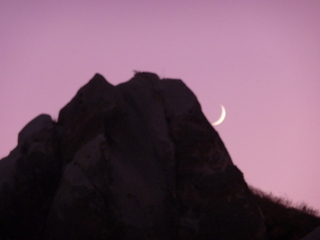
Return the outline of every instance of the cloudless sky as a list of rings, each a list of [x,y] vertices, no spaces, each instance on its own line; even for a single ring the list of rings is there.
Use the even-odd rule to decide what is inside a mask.
[[[75,94],[78,89],[85,84],[98,72],[114,85],[129,80],[133,75],[134,70],[156,72],[160,77],[181,78],[196,95],[208,120],[212,123],[218,119],[221,111],[220,104],[225,106],[227,113],[225,121],[216,127],[234,162],[243,173],[248,184],[267,192],[286,197],[297,203],[304,202],[320,211],[320,189],[318,185],[320,178],[320,108],[320,1],[316,0],[263,0],[259,1],[251,0],[236,1],[226,0],[165,0],[161,1],[139,0],[130,1],[76,0],[0,0],[0,158],[7,156],[16,145],[18,133],[28,122],[41,113],[47,113],[57,120],[59,111]]]

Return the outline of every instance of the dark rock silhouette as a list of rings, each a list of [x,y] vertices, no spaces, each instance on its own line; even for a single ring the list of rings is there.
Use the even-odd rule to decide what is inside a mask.
[[[0,239],[46,239],[50,240],[95,239],[136,239],[187,240],[222,239],[266,239],[266,229],[263,216],[239,169],[234,165],[220,137],[203,115],[200,105],[194,95],[180,80],[166,79],[160,80],[157,75],[150,73],[137,73],[130,81],[113,87],[100,75],[95,75],[60,112],[58,122],[54,122],[49,115],[40,115],[29,123],[19,134],[18,146],[7,157],[0,161]]]

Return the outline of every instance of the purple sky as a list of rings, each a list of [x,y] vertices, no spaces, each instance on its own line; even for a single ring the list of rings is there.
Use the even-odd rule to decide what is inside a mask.
[[[320,179],[320,107],[320,0],[246,1],[212,0],[150,1],[56,0],[0,0],[0,158],[5,157],[16,145],[18,132],[32,119],[41,113],[47,113],[57,120],[59,111],[96,72],[101,73],[110,83],[115,84],[129,80],[133,75],[133,70],[156,72],[161,77],[182,78],[197,96],[209,121],[215,122],[221,113],[220,104],[226,106],[227,119],[216,128],[223,140],[235,164],[240,168],[249,184],[268,192],[287,197],[296,203],[305,202],[320,211],[320,189],[317,183]]]

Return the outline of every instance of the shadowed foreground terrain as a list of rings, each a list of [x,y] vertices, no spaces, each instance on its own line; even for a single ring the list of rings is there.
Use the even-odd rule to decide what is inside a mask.
[[[134,240],[149,240],[262,239],[297,239],[319,225],[319,218],[282,205],[257,191],[250,190],[243,178],[243,174],[233,163],[219,135],[203,115],[200,105],[195,96],[180,79],[159,79],[157,75],[150,73],[137,73],[130,81],[114,86],[108,83],[101,75],[97,74],[84,86],[80,89],[72,100],[60,111],[58,121],[53,121],[49,115],[43,114],[35,118],[24,127],[19,134],[17,147],[5,158],[0,161],[0,239],[13,240],[31,239],[38,240],[107,239]]]
[[[257,189],[251,188],[254,195],[255,195],[257,203],[261,209],[265,218],[265,222],[267,229],[269,239],[280,240],[289,240],[300,239],[319,226],[320,226],[320,220],[319,213],[313,209],[303,204],[296,206],[294,205],[288,200],[273,196],[272,194],[267,194]],[[320,234],[319,237],[315,239],[320,239]]]

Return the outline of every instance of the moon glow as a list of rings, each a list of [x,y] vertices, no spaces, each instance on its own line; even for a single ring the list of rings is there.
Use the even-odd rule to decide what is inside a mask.
[[[225,120],[226,116],[226,111],[223,105],[221,105],[221,114],[218,120],[212,123],[213,126],[216,126],[220,124]]]

